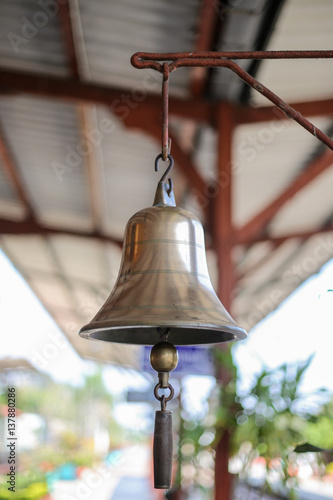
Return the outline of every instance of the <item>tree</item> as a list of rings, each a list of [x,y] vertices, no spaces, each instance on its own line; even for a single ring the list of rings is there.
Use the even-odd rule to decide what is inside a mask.
[[[284,364],[273,370],[265,369],[257,377],[252,386],[243,393],[237,393],[237,369],[233,362],[230,351],[216,351],[217,364],[224,367],[230,375],[226,383],[217,385],[210,396],[210,412],[200,422],[192,422],[183,418],[182,437],[180,448],[184,447],[186,453],[180,454],[181,467],[188,463],[198,467],[197,458],[205,450],[214,455],[213,450],[224,436],[228,435],[228,457],[237,457],[241,465],[240,476],[244,479],[249,478],[255,461],[260,460],[266,470],[265,480],[261,487],[271,490],[280,485],[287,487],[292,498],[295,483],[296,457],[294,450],[296,445],[311,437],[311,433],[327,432],[332,423],[328,423],[328,410],[331,406],[323,406],[327,399],[327,393],[321,390],[314,394],[304,394],[301,390],[302,379],[313,358],[302,363],[290,365]],[[201,484],[197,477],[193,477],[193,484]],[[220,474],[219,464],[216,464],[215,473]],[[208,435],[212,436],[211,443],[207,443]]]

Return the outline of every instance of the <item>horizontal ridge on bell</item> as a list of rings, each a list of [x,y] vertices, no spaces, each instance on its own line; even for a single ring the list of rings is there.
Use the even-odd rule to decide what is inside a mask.
[[[170,328],[169,341],[176,345],[208,344],[239,340],[246,337],[246,331],[236,324],[223,306],[215,293],[210,280],[207,267],[203,229],[199,220],[191,212],[175,206],[173,192],[168,193],[168,185],[161,181],[158,185],[153,206],[139,211],[128,221],[125,233],[121,265],[116,283],[108,299],[90,323],[79,330],[82,337],[112,342],[146,345],[153,345],[161,339],[156,328]]]

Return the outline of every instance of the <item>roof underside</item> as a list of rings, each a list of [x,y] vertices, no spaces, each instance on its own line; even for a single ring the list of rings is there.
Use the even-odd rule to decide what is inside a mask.
[[[72,0],[68,5],[28,0],[13,0],[0,3],[0,126],[0,215],[1,247],[64,332],[79,354],[84,357],[137,366],[137,349],[79,339],[77,332],[101,306],[115,282],[121,257],[121,242],[126,222],[134,212],[151,205],[159,173],[153,172],[153,161],[160,151],[158,118],[154,134],[151,110],[160,115],[160,75],[149,70],[140,71],[130,66],[130,56],[137,51],[162,52],[205,50],[240,50],[331,49],[333,45],[333,3],[328,0],[288,0],[284,1],[252,0],[217,2],[205,0],[94,0]],[[214,104],[222,99],[232,103],[235,117],[232,151],[232,222],[239,237],[233,250],[236,283],[233,305],[233,317],[248,330],[275,308],[309,276],[318,271],[333,255],[332,153],[292,120],[283,119],[262,96],[247,88],[234,74],[224,68],[198,72],[181,68],[170,76],[170,127],[176,167],[173,176],[177,203],[200,216],[206,230],[207,254],[212,282],[216,286],[218,273],[207,214],[196,198],[197,187],[217,182],[216,173],[218,133],[215,124]],[[240,61],[243,67],[288,102],[301,103],[313,122],[328,135],[332,133],[333,98],[332,94],[333,66],[331,60],[268,61]],[[189,169],[198,174],[196,186]],[[90,91],[96,87],[104,88],[100,93]],[[270,213],[268,220],[261,214]],[[188,107],[180,106],[183,99]]]

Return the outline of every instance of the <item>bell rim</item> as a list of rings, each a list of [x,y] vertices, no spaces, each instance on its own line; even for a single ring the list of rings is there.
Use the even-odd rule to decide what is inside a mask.
[[[95,338],[91,335],[98,333],[121,330],[138,329],[149,329],[153,330],[159,327],[168,328],[174,328],[186,330],[210,330],[216,332],[231,334],[233,338],[219,342],[206,342],[189,344],[177,344],[180,345],[197,345],[222,343],[239,341],[246,339],[248,335],[245,329],[236,324],[214,325],[211,323],[192,324],[188,322],[178,323],[173,325],[166,321],[160,321],[157,326],[156,322],[150,325],[147,321],[145,324],[137,324],[137,322],[125,320],[124,323],[109,320],[104,322],[102,327],[99,322],[91,322],[81,328],[78,335],[82,338],[103,341],[107,341],[107,340]],[[152,345],[154,344],[138,343],[138,345]],[[121,341],[116,341],[112,340],[111,342],[122,343]],[[129,342],[122,342],[125,344]]]

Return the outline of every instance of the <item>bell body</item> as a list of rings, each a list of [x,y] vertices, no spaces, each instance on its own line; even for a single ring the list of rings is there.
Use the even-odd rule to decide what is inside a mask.
[[[169,341],[177,345],[207,344],[237,340],[246,337],[246,332],[234,322],[223,306],[215,293],[210,280],[207,267],[203,229],[199,220],[190,212],[175,206],[173,195],[167,195],[167,184],[160,182],[157,189],[154,205],[137,213],[129,220],[125,233],[121,266],[117,280],[113,290],[106,302],[91,322],[82,328],[79,334],[83,337],[113,342],[134,344],[153,345],[161,339],[156,327],[170,328]]]

